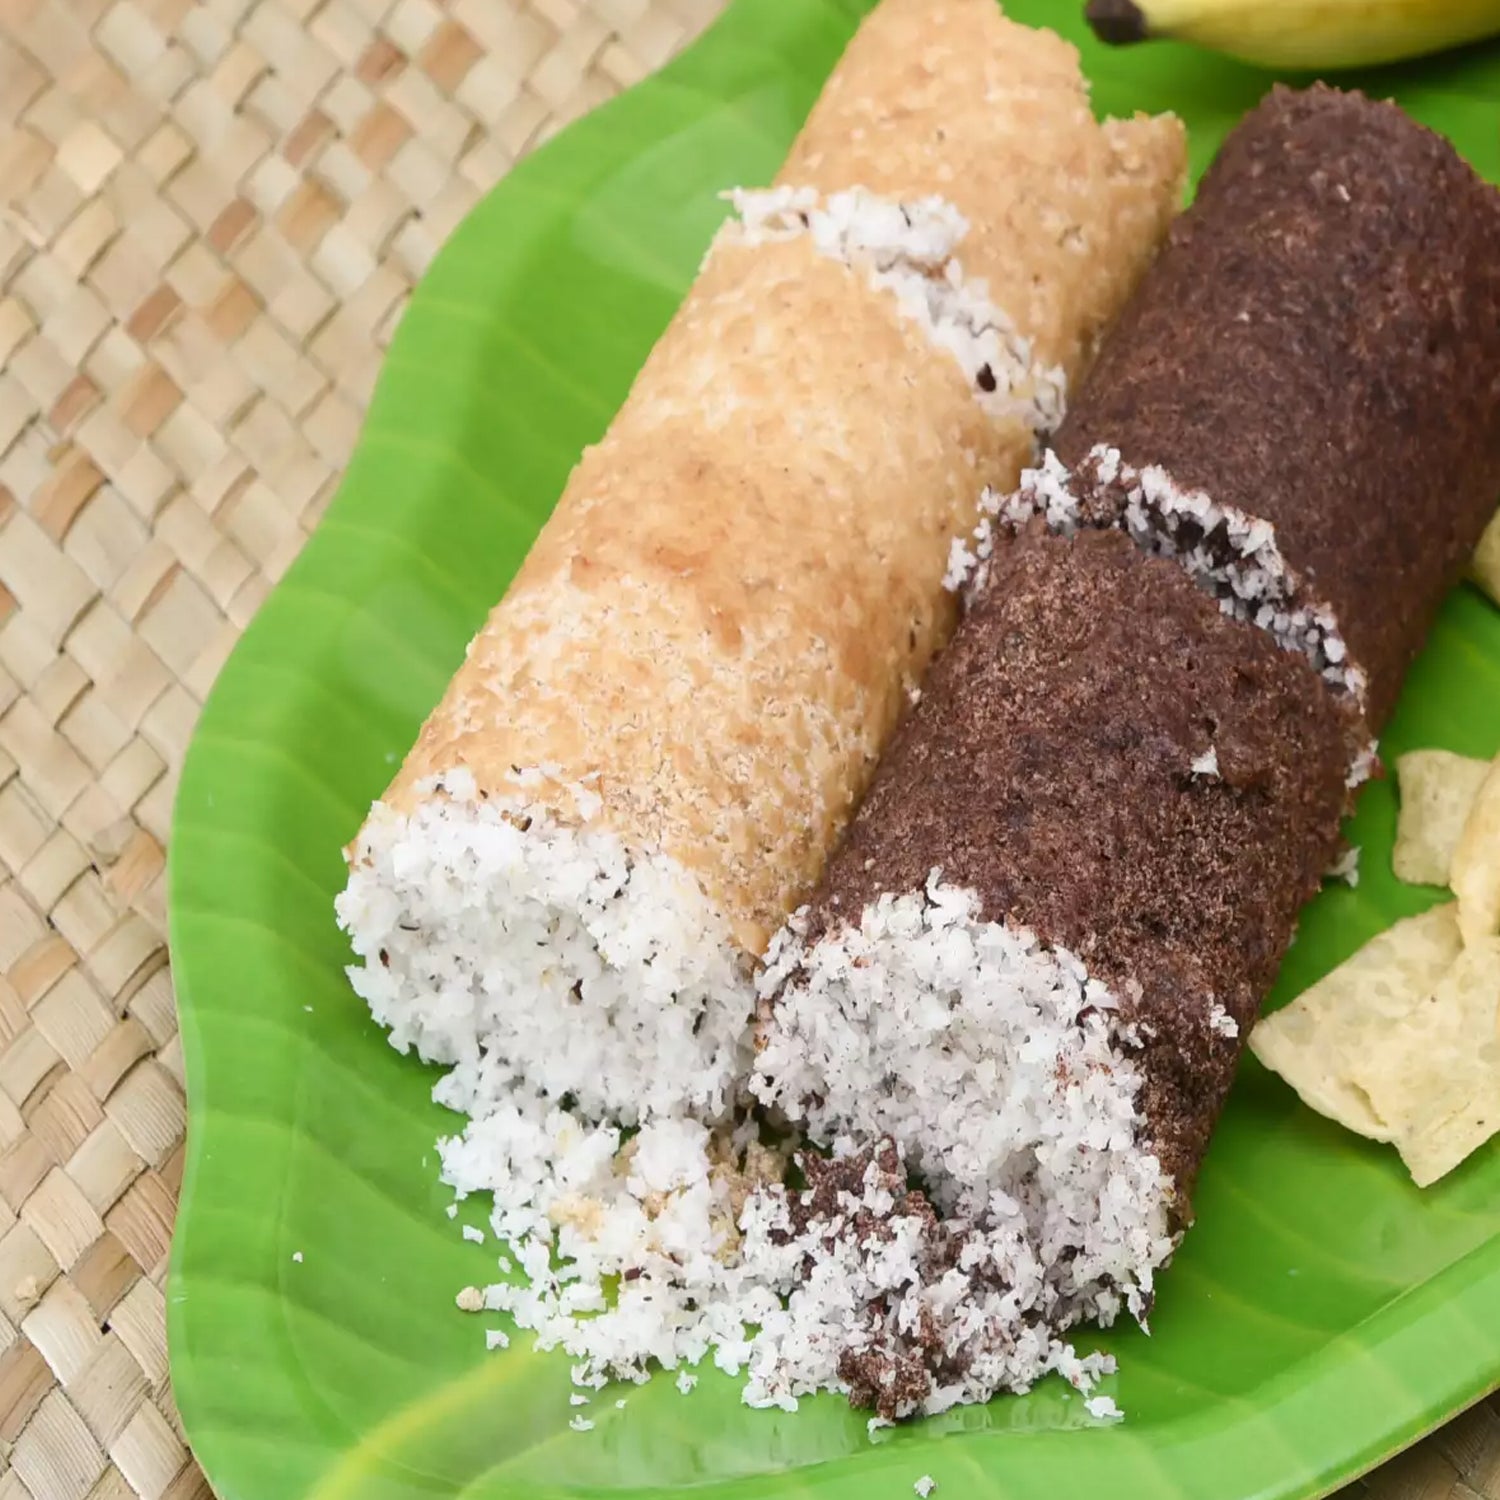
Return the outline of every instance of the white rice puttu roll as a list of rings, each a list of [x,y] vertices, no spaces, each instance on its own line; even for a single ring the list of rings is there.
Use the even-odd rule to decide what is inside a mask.
[[[1181,126],[1169,117],[1097,124],[1072,49],[1051,34],[1008,23],[990,0],[886,0],[866,21],[774,188],[740,195],[684,302],[600,443],[584,453],[547,525],[349,851],[350,875],[337,909],[358,958],[352,981],[398,1048],[473,1070],[490,1056],[592,1119],[720,1114],[747,1064],[755,966],[769,936],[807,892],[863,790],[907,696],[955,622],[944,579],[952,539],[973,527],[983,486],[1013,486],[1111,316],[1151,259],[1179,202],[1185,161]],[[854,122],[847,100],[878,100],[878,129]]]

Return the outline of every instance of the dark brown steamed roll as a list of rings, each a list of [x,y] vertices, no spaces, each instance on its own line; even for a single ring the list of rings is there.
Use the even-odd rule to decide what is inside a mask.
[[[843,1158],[897,1145],[947,1219],[965,1224],[965,1258],[1013,1292],[1011,1333],[988,1324],[985,1348],[1150,1306],[1155,1277],[1191,1216],[1188,1199],[1248,1034],[1308,899],[1339,852],[1339,825],[1438,604],[1469,558],[1500,492],[1500,198],[1438,138],[1389,105],[1321,87],[1272,93],[1234,132],[1102,351],[1043,462],[954,555],[949,577],[966,588],[966,618],[932,669],[815,895],[768,953],[754,1090]],[[936,1407],[974,1332],[940,1295],[936,1326],[860,1335],[860,1390],[888,1416]],[[899,1401],[881,1398],[883,1360],[901,1373]]]

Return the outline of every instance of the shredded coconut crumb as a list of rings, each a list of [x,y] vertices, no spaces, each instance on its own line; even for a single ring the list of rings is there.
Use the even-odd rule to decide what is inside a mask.
[[[458,1212],[458,1208],[456,1204],[448,1204],[445,1210],[446,1216],[451,1220],[456,1219]]]
[[[577,1407],[585,1406],[591,1404],[590,1397],[581,1393],[571,1393],[569,1399],[570,1406]]]
[[[926,1500],[937,1487],[936,1481],[929,1475],[924,1474],[913,1483],[913,1490],[922,1500]]]
[[[560,1348],[572,1355],[574,1386],[596,1391],[615,1378],[641,1382],[654,1362],[679,1367],[678,1388],[686,1392],[697,1378],[683,1368],[711,1356],[716,1367],[744,1379],[747,1404],[795,1409],[801,1395],[832,1388],[888,1419],[1024,1387],[1052,1369],[1085,1391],[1112,1365],[1104,1355],[1079,1355],[1050,1329],[1021,1321],[1026,1306],[1046,1307],[1068,1281],[1042,1292],[1048,1273],[1022,1254],[1023,1221],[945,1225],[906,1184],[904,1168],[888,1142],[883,1156],[842,1144],[831,1162],[804,1156],[807,1191],[784,1189],[785,1157],[761,1144],[748,1120],[714,1134],[694,1121],[652,1121],[622,1145],[617,1127],[592,1125],[525,1089],[492,1062],[480,1097],[488,1100],[461,1135],[439,1144],[445,1179],[463,1192],[494,1192],[493,1230],[518,1259],[525,1280],[461,1293],[458,1305],[510,1313],[543,1350]],[[879,1371],[908,1344],[911,1321],[926,1306],[950,1352],[932,1359],[920,1386],[881,1387]],[[1122,1293],[1103,1295],[1089,1305],[1106,1318],[1124,1300],[1143,1309],[1150,1275]],[[849,1233],[849,1206],[857,1202],[879,1227],[868,1240]],[[925,1245],[952,1273],[927,1273]]]
[[[1208,750],[1193,759],[1190,764],[1190,771],[1193,776],[1209,779],[1217,779],[1221,776],[1216,747],[1210,746]]]
[[[1209,1010],[1209,1029],[1221,1036],[1232,1039],[1239,1037],[1239,1025],[1220,1003],[1214,1001]]]
[[[1123,1420],[1124,1413],[1110,1397],[1103,1395],[1097,1395],[1087,1399],[1084,1404],[1089,1414],[1099,1420],[1114,1421]]]
[[[570,1372],[571,1382],[575,1385],[595,1389],[601,1389],[608,1384],[609,1376],[586,1361],[573,1365]]]
[[[1351,845],[1343,851],[1330,867],[1325,878],[1345,881],[1352,887],[1358,887],[1360,876],[1359,868],[1361,849],[1356,845]]]
[[[509,1347],[510,1341],[508,1334],[501,1329],[493,1328],[485,1331],[486,1350],[504,1349]]]
[[[475,1226],[464,1225],[462,1229],[462,1238],[466,1241],[476,1243],[484,1243],[484,1232]]]
[[[968,539],[956,538],[951,542],[947,568],[942,584],[945,590],[968,597],[976,587],[981,586],[988,573],[988,566],[994,552],[994,529],[992,519],[996,502],[992,491],[985,489],[980,500],[981,517]],[[968,544],[970,540],[973,544],[972,551]]]
[[[679,1373],[675,1382],[677,1390],[684,1396],[693,1390],[697,1383],[697,1377],[684,1370]]]
[[[456,1305],[460,1310],[471,1313],[482,1311],[485,1307],[485,1296],[476,1286],[467,1286],[459,1291],[455,1299]]]
[[[720,232],[727,240],[750,244],[809,236],[818,253],[861,269],[871,284],[892,294],[904,316],[917,322],[932,345],[946,352],[960,365],[980,406],[994,416],[1018,418],[1035,432],[1054,430],[1062,418],[1067,382],[1062,368],[1042,366],[1007,314],[991,301],[986,282],[966,275],[955,252],[968,230],[967,221],[952,204],[936,196],[901,202],[858,187],[826,195],[811,187],[786,186],[757,190],[735,189],[725,194],[739,215]]]
[[[594,1422],[578,1414],[572,1418],[568,1424],[571,1430],[581,1433],[593,1430],[595,1426]]]
[[[970,551],[964,538],[956,537],[951,541],[947,569],[941,585],[948,592],[960,592],[969,580],[979,560],[976,554]]]
[[[291,1258],[294,1263],[302,1263],[304,1258],[303,1253],[299,1250],[294,1252],[293,1251]]]
[[[1374,776],[1380,767],[1378,743],[1374,740],[1370,740],[1357,755],[1346,779],[1346,787],[1351,790],[1356,789]]]

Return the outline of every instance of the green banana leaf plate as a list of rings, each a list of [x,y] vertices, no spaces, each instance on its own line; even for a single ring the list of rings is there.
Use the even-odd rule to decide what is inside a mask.
[[[171,854],[172,945],[189,1087],[190,1141],[168,1296],[174,1390],[193,1447],[221,1500],[405,1500],[663,1496],[690,1488],[700,1499],[901,1497],[926,1473],[947,1497],[1302,1497],[1326,1493],[1480,1396],[1500,1379],[1500,1149],[1493,1144],[1431,1191],[1413,1189],[1392,1152],[1342,1133],[1248,1060],[1200,1183],[1200,1222],[1165,1279],[1152,1329],[1100,1336],[1122,1367],[1108,1387],[1128,1419],[1103,1426],[1061,1381],[869,1440],[863,1418],[826,1396],[790,1415],[744,1409],[736,1382],[710,1371],[687,1397],[667,1378],[590,1407],[594,1431],[570,1431],[568,1361],[526,1346],[486,1353],[482,1319],[455,1310],[457,1289],[494,1279],[494,1251],[460,1236],[485,1210],[473,1199],[450,1221],[432,1144],[455,1120],[429,1100],[434,1074],[393,1052],[346,985],[331,905],[348,840],[519,562],[583,446],[598,437],[689,282],[722,210],[719,188],[768,180],[860,16],[862,0],[737,0],[709,34],[668,69],[572,128],[518,168],[472,215],[437,261],[402,323],[341,493],[303,554],[255,621],[216,685],[183,774]],[[1082,45],[1100,112],[1174,109],[1189,123],[1195,172],[1270,81],[1265,74],[1168,45],[1112,54],[1085,39],[1075,4],[1014,0],[1018,19],[1060,26]],[[1428,743],[1483,756],[1500,750],[1500,613],[1465,587],[1449,600],[1383,744],[1387,754]],[[1287,999],[1392,920],[1439,899],[1389,875],[1395,799],[1381,783],[1367,788],[1350,836],[1364,848],[1359,889],[1329,889],[1307,913],[1277,995]],[[1485,174],[1500,179],[1500,50],[1491,46],[1359,80],[1448,134]]]

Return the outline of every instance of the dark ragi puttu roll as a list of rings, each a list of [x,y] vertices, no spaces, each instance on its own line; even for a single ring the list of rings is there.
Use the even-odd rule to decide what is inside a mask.
[[[1124,526],[1153,549],[1177,555],[1236,611],[1311,654],[1331,681],[1361,696],[1373,729],[1387,718],[1438,602],[1472,554],[1500,487],[1496,305],[1500,298],[1500,197],[1444,141],[1393,106],[1324,86],[1301,92],[1278,88],[1229,138],[1139,294],[1132,300],[1070,420],[1055,438],[1055,462],[1070,470],[1086,524]],[[1098,485],[1100,458],[1111,484]]]
[[[923,1292],[929,1318],[870,1316],[857,1329],[854,1392],[890,1417],[946,1404],[977,1360],[991,1360],[997,1389],[1029,1378],[994,1350],[1127,1307],[1140,1318],[1189,1213],[1188,1196],[1256,1013],[1308,900],[1339,849],[1339,823],[1436,607],[1477,541],[1500,489],[1500,197],[1436,137],[1390,106],[1324,88],[1275,92],[1235,130],[1105,348],[1045,459],[953,561],[967,581],[965,621],[932,670],[816,894],[767,955],[755,1090],[843,1156],[892,1138],[942,1211],[969,1227],[961,1264],[944,1266]],[[951,1279],[972,1266],[1009,1294],[979,1327]],[[973,1225],[1006,1247],[989,1267]],[[1031,1372],[1064,1367],[1054,1348]]]

